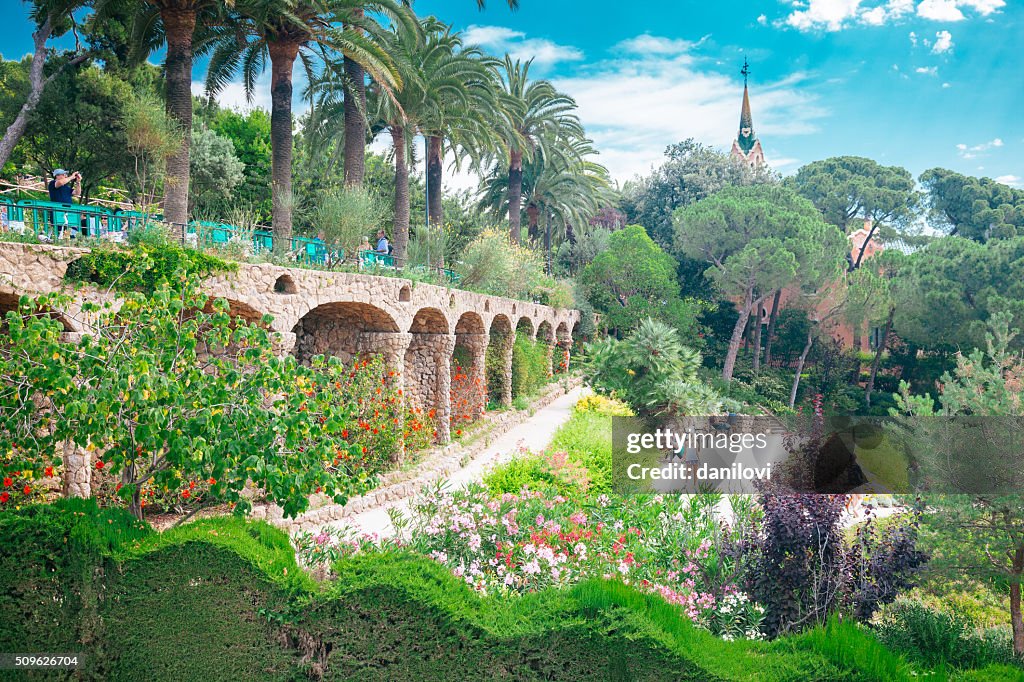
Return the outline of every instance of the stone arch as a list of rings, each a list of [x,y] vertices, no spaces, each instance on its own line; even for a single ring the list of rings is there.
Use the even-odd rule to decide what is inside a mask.
[[[488,332],[481,316],[477,312],[469,311],[462,314],[457,322],[455,330],[456,334],[484,334]]]
[[[214,309],[213,305],[215,300],[223,298],[229,303],[229,309],[228,313],[230,317],[243,320],[247,323],[267,327],[263,320],[263,314],[250,305],[244,302],[224,297],[216,296],[218,297],[211,297],[206,303],[203,309],[205,313],[213,313]]]
[[[535,335],[535,328],[532,320],[526,316],[522,316],[519,320],[516,326],[516,332],[524,334],[532,339]]]
[[[278,277],[274,284],[274,292],[278,294],[289,295],[298,293],[297,285],[291,275],[285,273]]]
[[[398,324],[387,312],[370,304],[353,302],[333,302],[320,305],[307,312],[297,323],[291,332],[295,335],[294,353],[300,362],[308,362],[314,356],[321,354],[336,356],[346,363],[359,353],[373,348],[372,340],[366,338],[366,334],[400,334]],[[395,357],[387,357],[388,362],[393,364]]]
[[[449,330],[449,324],[445,315],[438,308],[421,308],[413,318],[409,330],[410,333],[434,333],[447,334]]]
[[[8,312],[19,310],[20,295],[10,292],[0,292],[0,334],[5,334],[7,331],[7,326],[6,317]],[[40,316],[46,316],[60,323],[65,334],[72,334],[78,331],[68,318],[62,313],[47,308],[37,311],[33,315]]]
[[[499,313],[492,319],[488,332],[486,384],[489,399],[504,406],[510,406],[512,402],[511,382],[512,362],[512,354],[514,339],[514,332],[511,320],[506,314]]]
[[[555,345],[555,336],[552,327],[551,322],[547,320],[542,320],[537,327],[536,336],[536,341],[544,345],[547,373],[550,378],[555,372],[555,355],[554,351]]]

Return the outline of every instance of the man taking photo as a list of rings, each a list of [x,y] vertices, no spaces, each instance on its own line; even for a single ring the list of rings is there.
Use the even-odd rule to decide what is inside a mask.
[[[49,197],[51,202],[64,203],[69,204],[73,203],[73,196],[79,196],[81,191],[81,183],[82,177],[79,171],[69,175],[68,171],[59,168],[55,170],[53,174],[54,178],[48,185]]]

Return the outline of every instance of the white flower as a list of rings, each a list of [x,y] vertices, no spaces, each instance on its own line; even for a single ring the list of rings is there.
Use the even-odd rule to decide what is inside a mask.
[[[574,548],[575,553],[581,557],[585,557],[587,550],[587,546],[581,542],[576,544]]]
[[[534,559],[527,563],[523,565],[523,571],[530,575],[534,575],[540,573],[540,567],[536,559]]]

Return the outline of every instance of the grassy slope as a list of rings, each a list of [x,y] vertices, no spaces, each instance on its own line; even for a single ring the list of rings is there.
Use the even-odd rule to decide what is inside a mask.
[[[24,650],[22,646],[58,635],[92,654],[88,679],[270,680],[302,678],[304,669],[321,667],[327,679],[392,680],[502,679],[797,680],[913,680],[908,665],[854,625],[841,625],[770,643],[726,642],[690,625],[673,605],[618,583],[593,580],[566,591],[547,591],[515,600],[481,599],[439,565],[407,554],[363,556],[341,562],[338,583],[319,586],[297,567],[285,533],[266,525],[229,518],[204,520],[158,535],[121,517],[85,512],[66,523],[67,512],[52,511],[25,518],[11,514],[0,518],[0,542],[5,546],[46,523],[31,539],[57,547],[32,546],[17,564],[3,564],[0,583],[5,613],[17,605],[25,615],[46,604],[55,581],[45,579],[47,563],[77,585],[76,600],[62,602],[63,622],[5,619],[0,625],[0,650]],[[989,669],[981,679],[1022,679],[1016,673]],[[72,554],[86,558],[93,552],[96,563],[67,559]],[[64,533],[46,532],[63,524]],[[58,551],[69,544],[76,552]]]

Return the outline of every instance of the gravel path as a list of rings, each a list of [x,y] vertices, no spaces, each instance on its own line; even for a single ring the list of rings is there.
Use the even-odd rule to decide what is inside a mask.
[[[536,412],[533,416],[498,437],[481,453],[447,480],[452,488],[460,488],[481,480],[486,471],[496,464],[507,462],[527,450],[531,452],[539,452],[547,448],[556,431],[571,417],[573,405],[590,390],[586,387],[578,387]],[[374,534],[382,538],[389,537],[395,533],[388,514],[389,509],[395,508],[402,512],[408,512],[410,498],[387,502],[381,506],[326,525],[336,527],[347,527],[359,533]]]

